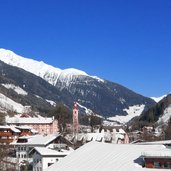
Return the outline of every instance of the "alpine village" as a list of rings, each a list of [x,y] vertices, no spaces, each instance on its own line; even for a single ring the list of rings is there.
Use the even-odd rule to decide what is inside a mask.
[[[98,171],[102,170],[125,171],[162,171],[171,170],[171,94],[165,95],[159,98],[151,98],[145,97],[130,90],[123,86],[97,77],[91,76],[82,71],[75,69],[70,69],[60,70],[44,63],[22,57],[9,50],[0,49],[0,170],[5,171]]]

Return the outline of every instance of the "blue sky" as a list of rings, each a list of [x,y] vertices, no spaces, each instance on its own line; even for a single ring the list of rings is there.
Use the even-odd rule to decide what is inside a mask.
[[[0,4],[0,47],[11,50],[23,56],[32,58],[37,60],[41,60],[47,63],[60,68],[75,68],[83,70],[91,75],[96,75],[100,77],[123,85],[136,92],[146,96],[159,96],[171,92],[171,36],[171,0],[106,0],[36,0],[2,0]]]

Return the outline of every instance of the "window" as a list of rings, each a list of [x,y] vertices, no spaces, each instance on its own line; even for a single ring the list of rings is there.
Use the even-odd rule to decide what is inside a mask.
[[[159,162],[154,162],[154,168],[161,168],[161,163]]]
[[[18,147],[18,151],[20,151],[20,147]]]
[[[20,158],[20,154],[18,154],[18,158]]]
[[[167,162],[167,168],[171,168],[171,162]]]

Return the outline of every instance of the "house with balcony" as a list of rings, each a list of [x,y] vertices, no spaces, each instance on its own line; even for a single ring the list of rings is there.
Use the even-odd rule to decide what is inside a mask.
[[[14,142],[10,144],[14,146],[16,152],[16,156],[18,160],[19,164],[20,163],[24,160],[29,161],[27,162],[32,162],[32,157],[29,155],[32,150],[36,147],[41,147],[55,149],[59,150],[62,149],[68,149],[68,148],[73,146],[73,144],[62,136],[61,134],[57,133],[55,134],[42,135],[26,136],[20,137]]]
[[[8,144],[12,142],[18,138],[21,132],[20,130],[12,126],[5,126],[1,125],[0,128],[0,143],[3,144]]]
[[[26,126],[30,127],[35,130],[40,134],[53,134],[58,132],[58,121],[52,117],[43,117],[38,115],[37,117],[32,117],[28,115],[14,115],[16,116],[12,117],[7,116],[6,119],[6,124],[10,126],[12,125],[13,126]]]

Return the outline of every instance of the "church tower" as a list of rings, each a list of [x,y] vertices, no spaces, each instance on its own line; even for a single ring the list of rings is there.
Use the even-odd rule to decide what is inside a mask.
[[[74,101],[73,112],[73,133],[76,134],[78,133],[79,122],[78,121],[78,112],[79,112],[78,108],[78,104],[75,102]]]

